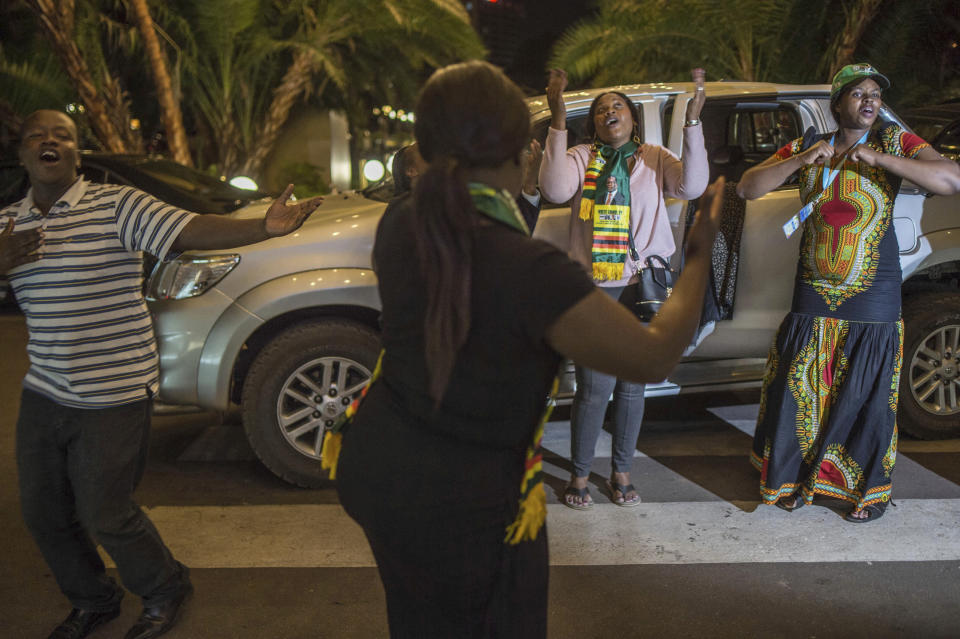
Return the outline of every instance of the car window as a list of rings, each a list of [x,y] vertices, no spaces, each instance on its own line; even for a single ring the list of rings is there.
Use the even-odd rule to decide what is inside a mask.
[[[796,116],[793,112],[784,108],[780,108],[774,111],[767,110],[761,111],[738,111],[733,114],[730,125],[733,129],[730,138],[738,144],[746,155],[762,154],[764,159],[775,152],[789,142],[800,137]]]
[[[568,133],[567,140],[567,148],[581,144],[593,142],[592,136],[588,136],[586,132],[586,122],[589,109],[585,107],[578,110],[568,112],[566,125]],[[549,116],[533,124],[532,138],[544,145],[550,122]],[[642,137],[643,127],[643,110],[641,105],[635,103],[640,116],[638,124]]]
[[[957,159],[960,154],[960,123],[956,123],[947,129],[937,143],[937,150],[945,155],[951,156],[953,159]]]
[[[746,170],[764,161],[785,144],[802,135],[800,117],[792,105],[778,103],[774,101],[742,103],[728,100],[708,100],[702,114],[705,142],[708,155],[711,182],[722,175],[730,182],[737,182]]]
[[[115,178],[113,179],[109,179],[109,175],[106,170],[98,166],[91,166],[88,164],[83,164],[80,168],[80,172],[87,181],[99,183],[127,184],[127,180],[119,181]]]
[[[360,192],[365,198],[384,203],[389,203],[396,195],[394,182],[392,176],[372,185],[367,187]]]
[[[940,133],[945,123],[941,120],[912,119],[910,124],[916,134],[928,142],[933,140]]]

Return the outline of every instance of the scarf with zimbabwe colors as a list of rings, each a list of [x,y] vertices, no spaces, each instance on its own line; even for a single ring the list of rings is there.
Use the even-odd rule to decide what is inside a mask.
[[[535,540],[545,521],[546,513],[546,497],[543,480],[541,443],[545,425],[551,415],[555,402],[559,380],[555,379],[543,413],[525,455],[525,466],[520,488],[519,509],[515,519],[506,529],[506,542],[514,546],[524,540]],[[480,183],[469,183],[468,188],[475,207],[481,213],[519,232],[530,235],[530,230],[516,204],[506,191],[499,191]],[[329,471],[329,479],[335,479],[343,432],[356,413],[369,388],[380,377],[384,352],[381,351],[376,367],[367,384],[361,393],[336,420],[324,437],[321,453],[321,468]]]
[[[617,149],[597,142],[591,149],[591,159],[585,172],[578,218],[585,221],[592,220],[593,225],[592,248],[592,274],[595,281],[622,279],[629,244],[630,224],[630,198],[628,160],[637,150],[638,144],[631,140]],[[614,178],[616,191],[611,195],[608,185],[608,178]]]

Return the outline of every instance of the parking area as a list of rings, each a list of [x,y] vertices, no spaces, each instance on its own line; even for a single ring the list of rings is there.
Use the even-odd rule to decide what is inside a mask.
[[[644,503],[633,509],[616,508],[605,497],[602,486],[609,469],[609,434],[602,433],[590,486],[598,504],[587,514],[567,509],[556,500],[568,475],[569,423],[562,408],[545,435],[549,531],[551,547],[550,636],[562,639],[588,637],[956,637],[956,601],[960,600],[960,441],[903,441],[894,479],[895,504],[882,521],[863,527],[842,521],[840,504],[824,501],[794,514],[757,504],[757,478],[746,458],[758,399],[755,391],[652,399],[637,449],[633,474]],[[191,566],[197,592],[180,625],[168,636],[200,639],[335,637],[387,637],[382,589],[362,533],[339,508],[333,485],[305,491],[282,482],[259,464],[232,415],[196,414],[155,419],[148,470],[136,495],[176,554]],[[0,532],[8,547],[0,557],[0,586],[7,637],[42,636],[60,620],[67,607],[20,520],[12,438],[21,378],[26,366],[23,321],[19,315],[1,315],[0,334],[4,357],[0,367]],[[128,596],[122,618],[93,635],[105,639],[120,637],[139,611],[139,602]]]

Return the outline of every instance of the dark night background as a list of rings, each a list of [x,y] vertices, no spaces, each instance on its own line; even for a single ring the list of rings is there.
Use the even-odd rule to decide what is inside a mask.
[[[508,75],[529,93],[538,94],[544,92],[545,80],[545,69],[553,46],[563,32],[581,20],[594,16],[597,10],[595,0],[477,0],[467,0],[464,4],[471,13],[478,31],[490,51],[490,61],[504,68]]]

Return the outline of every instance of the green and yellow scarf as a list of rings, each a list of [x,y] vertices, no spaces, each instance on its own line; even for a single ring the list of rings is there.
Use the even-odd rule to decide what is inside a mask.
[[[543,481],[542,453],[540,449],[545,426],[555,406],[559,380],[555,379],[544,410],[525,454],[524,471],[520,487],[519,509],[514,521],[507,526],[505,541],[512,545],[528,540],[535,540],[545,521],[546,513],[546,497]],[[469,183],[468,188],[474,204],[479,212],[520,232],[530,235],[530,230],[514,200],[506,191],[499,191],[481,183]],[[321,452],[321,469],[329,471],[329,479],[335,479],[343,431],[356,413],[361,402],[376,379],[380,376],[384,351],[381,351],[376,367],[369,381],[358,398],[353,401],[325,435]]]
[[[591,148],[591,159],[585,172],[580,204],[579,217],[583,221],[593,220],[592,250],[592,274],[595,281],[622,279],[629,245],[630,223],[630,192],[628,162],[639,146],[635,141],[630,141],[616,149],[598,142]],[[608,189],[607,182],[610,177],[615,179],[617,188],[614,202],[607,203]]]

